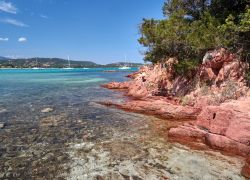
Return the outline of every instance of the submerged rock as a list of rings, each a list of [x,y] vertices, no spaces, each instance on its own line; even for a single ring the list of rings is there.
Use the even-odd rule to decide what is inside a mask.
[[[85,152],[80,150],[79,147],[83,147],[84,145],[88,145],[88,143],[82,143],[76,146],[73,146],[69,153],[72,160],[70,173],[68,179],[108,179],[112,180],[127,179],[193,179],[218,179],[243,179],[240,173],[240,169],[242,166],[242,161],[235,158],[224,156],[218,153],[208,152],[207,154],[199,151],[195,151],[180,145],[174,145],[170,147],[164,142],[161,142],[155,139],[145,139],[144,143],[137,142],[130,147],[128,151],[132,152],[128,158],[122,158],[116,155],[119,154],[124,154],[127,148],[122,149],[119,147],[123,142],[125,147],[127,143],[114,138],[108,142],[95,144],[93,148],[90,152]],[[139,149],[143,150],[144,152],[137,150]]]
[[[7,112],[7,109],[0,109],[0,114],[3,113]]]
[[[54,111],[54,109],[50,108],[44,108],[46,109],[42,109],[41,112],[44,113],[48,113]]]
[[[64,115],[55,115],[51,116],[45,117],[40,120],[40,126],[43,127],[57,126],[61,123],[62,125],[62,122]]]
[[[6,126],[5,125],[4,123],[0,123],[0,129],[2,129]]]

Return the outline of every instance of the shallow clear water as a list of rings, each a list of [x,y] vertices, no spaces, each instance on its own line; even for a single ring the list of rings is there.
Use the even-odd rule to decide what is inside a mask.
[[[222,156],[213,156],[197,151],[193,151],[185,147],[167,143],[165,130],[169,128],[168,122],[155,118],[104,107],[96,102],[108,100],[117,101],[122,101],[123,97],[121,93],[100,88],[101,84],[112,81],[125,81],[125,76],[130,72],[104,72],[104,69],[75,69],[71,70],[55,69],[33,70],[29,69],[9,70],[0,70],[0,123],[4,123],[5,127],[0,130],[0,179],[130,179],[164,179],[168,178],[175,179],[181,178],[192,179],[199,179],[204,176],[211,180],[217,177],[236,179],[241,179],[240,170],[242,163],[237,160]]]
[[[119,72],[111,73],[103,72],[103,69],[87,69],[89,70],[78,69],[70,70],[56,69],[48,70],[0,70],[0,89],[1,95],[0,104],[0,108],[7,108],[13,115],[19,112],[23,113],[26,112],[30,114],[29,116],[35,115],[42,106],[57,106],[62,109],[74,104],[92,101],[109,96],[112,93],[101,88],[98,85],[111,81],[124,81],[124,76],[129,72]]]

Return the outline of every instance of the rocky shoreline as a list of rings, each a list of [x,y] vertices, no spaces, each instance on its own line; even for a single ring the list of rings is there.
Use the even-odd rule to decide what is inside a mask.
[[[127,97],[131,97],[125,102],[118,104],[110,102],[102,102],[102,104],[129,111],[157,116],[161,118],[171,120],[178,123],[173,127],[169,129],[166,133],[171,140],[201,148],[207,147],[229,155],[245,157],[246,163],[242,170],[242,175],[247,178],[250,178],[250,92],[244,80],[244,74],[249,67],[248,63],[240,61],[235,55],[222,48],[209,53],[203,60],[203,64],[194,71],[189,78],[177,74],[174,67],[179,62],[175,59],[171,58],[162,63],[151,66],[143,66],[139,71],[128,76],[132,80],[124,82],[111,82],[102,86],[105,88],[123,91]]]

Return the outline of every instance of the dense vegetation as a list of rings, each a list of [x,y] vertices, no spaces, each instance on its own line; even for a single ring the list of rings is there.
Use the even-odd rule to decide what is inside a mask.
[[[250,40],[250,0],[167,0],[163,7],[163,12],[166,18],[161,20],[149,19],[144,19],[140,27],[141,38],[137,41],[148,49],[145,51],[145,60],[154,63],[162,61],[170,57],[177,57],[180,63],[178,66],[181,73],[193,66],[202,59],[206,51],[222,47],[226,48],[238,54],[243,60],[249,60]]]

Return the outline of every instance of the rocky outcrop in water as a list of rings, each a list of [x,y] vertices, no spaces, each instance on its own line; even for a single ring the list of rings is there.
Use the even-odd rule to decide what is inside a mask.
[[[116,107],[117,108],[135,112],[151,115],[155,115],[162,118],[167,119],[172,119],[186,121],[195,120],[200,111],[200,109],[196,108],[192,108],[185,106],[187,107],[176,105],[178,104],[173,104],[173,102],[166,100],[168,99],[161,98],[157,98],[153,100],[150,98],[151,99],[136,100],[128,101],[122,104],[116,104],[109,102],[102,102],[101,104],[107,105],[107,106],[111,105]]]
[[[172,92],[177,91],[181,88],[180,85],[179,79],[175,80],[173,75],[175,74],[173,65],[179,62],[175,59],[171,58],[168,60],[163,64],[158,64],[154,66],[145,66],[141,67],[139,71],[128,76],[134,80],[131,81],[118,83],[116,82],[112,82],[104,85],[102,86],[111,89],[126,89],[127,91],[127,95],[130,96],[138,98],[142,98],[156,96],[167,96],[171,95]]]
[[[151,114],[176,121],[185,120],[182,125],[171,129],[168,134],[171,139],[186,144],[195,144],[203,147],[205,145],[213,149],[219,150],[231,154],[238,155],[249,158],[250,154],[250,97],[250,93],[244,78],[246,70],[250,67],[248,63],[240,61],[237,56],[222,48],[221,49],[209,52],[204,57],[202,65],[198,67],[192,78],[178,75],[175,70],[174,66],[178,63],[177,59],[171,58],[163,63],[152,66],[144,66],[139,71],[128,76],[132,80],[120,83],[114,82],[103,86],[110,89],[121,89],[125,91],[126,95],[134,97],[123,104],[114,104],[114,106],[123,109],[147,114]],[[249,160],[241,172],[247,177],[249,176]],[[109,106],[113,103],[105,103]],[[193,120],[189,122],[185,121]]]
[[[191,125],[185,125],[175,128],[171,129],[168,135],[178,141],[183,141],[201,142],[209,146],[214,149],[222,150],[229,153],[243,156],[247,156],[250,152],[250,113],[250,98],[245,98],[247,99],[237,101],[233,101],[226,103],[224,103],[219,106],[206,106],[198,116],[196,121]]]

